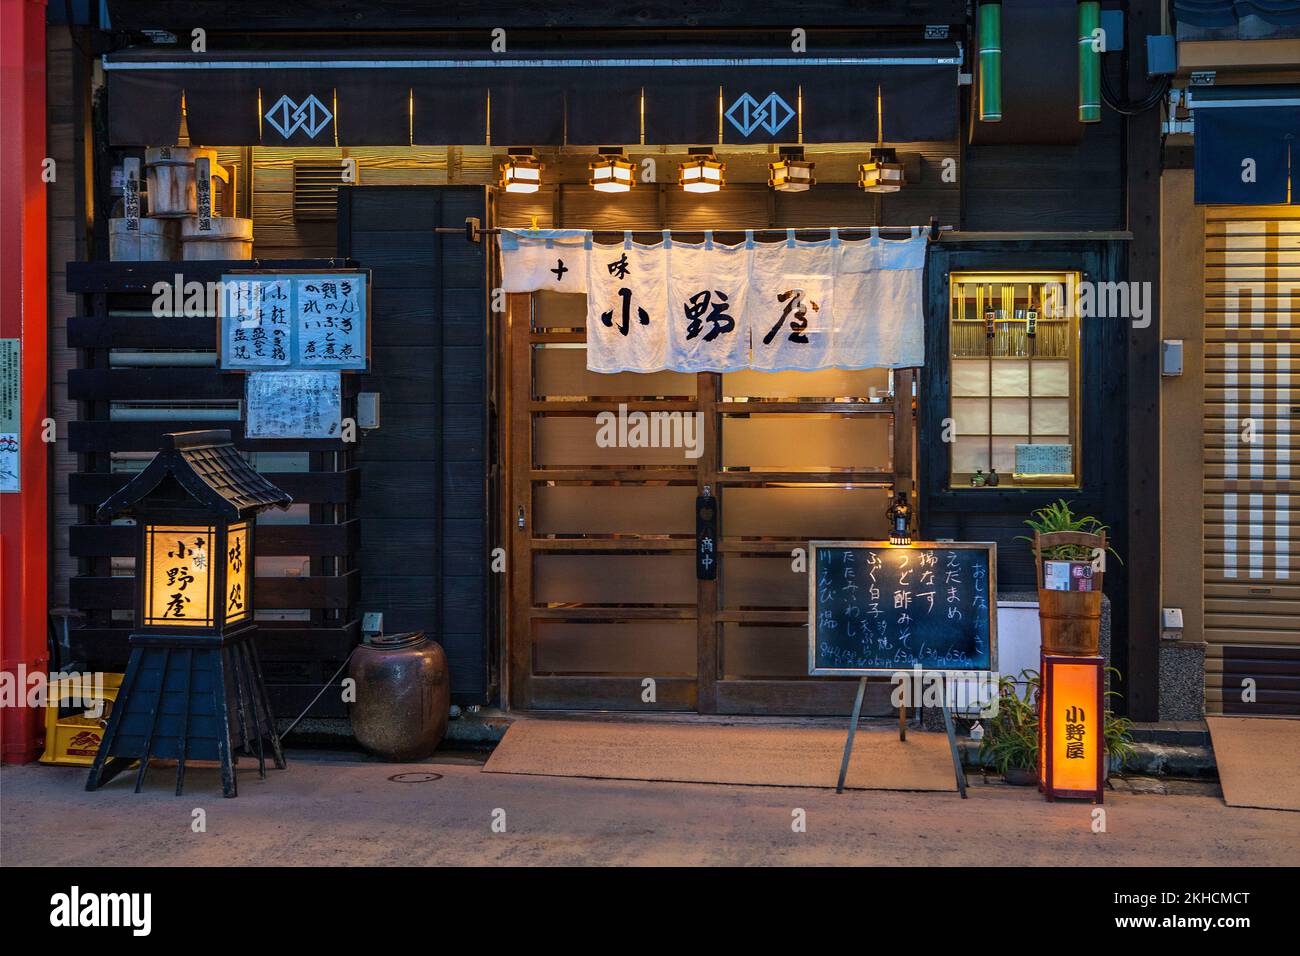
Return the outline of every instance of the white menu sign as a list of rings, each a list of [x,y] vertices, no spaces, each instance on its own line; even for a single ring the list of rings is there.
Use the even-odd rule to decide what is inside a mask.
[[[367,285],[365,272],[339,272],[335,273],[231,273],[222,276],[221,368],[231,370],[318,368],[359,371],[367,366]]]
[[[337,370],[290,370],[286,371],[253,371],[247,376],[245,437],[250,438],[291,438],[322,439],[338,438],[341,433],[341,376]]]

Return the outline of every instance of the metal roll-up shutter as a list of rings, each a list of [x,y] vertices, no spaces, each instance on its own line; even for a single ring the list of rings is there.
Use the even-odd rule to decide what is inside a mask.
[[[1209,713],[1300,716],[1300,397],[1295,388],[1300,375],[1300,206],[1208,207],[1206,217],[1205,276],[1204,555],[1206,663],[1206,708]],[[1253,679],[1254,699],[1242,694],[1250,685]]]

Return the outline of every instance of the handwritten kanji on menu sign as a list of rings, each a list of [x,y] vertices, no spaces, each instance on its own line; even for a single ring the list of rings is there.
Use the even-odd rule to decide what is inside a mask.
[[[915,668],[937,671],[989,671],[996,667],[995,569],[996,545],[978,542],[928,543],[899,548],[876,542],[813,542],[810,575],[810,674],[890,674]]]
[[[340,373],[336,370],[291,370],[287,371],[253,371],[246,378],[246,438],[282,438],[321,439],[338,438],[341,432],[341,391]]]
[[[235,370],[308,369],[365,370],[367,333],[366,273],[360,272],[336,273],[281,273],[271,274],[231,273],[222,276],[221,368]]]
[[[238,279],[224,287],[229,313],[223,366],[233,368],[268,368],[287,367],[290,363],[291,308],[290,283],[286,280]]]
[[[359,356],[364,361],[365,346],[363,334],[362,308],[359,284],[355,276],[324,276],[297,280],[298,332],[297,357],[299,366],[345,368],[354,367]]]

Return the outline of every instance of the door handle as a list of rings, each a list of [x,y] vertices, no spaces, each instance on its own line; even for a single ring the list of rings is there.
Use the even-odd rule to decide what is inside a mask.
[[[522,505],[518,507],[517,517],[516,520],[517,528],[521,530],[525,529],[526,523],[525,509]]]

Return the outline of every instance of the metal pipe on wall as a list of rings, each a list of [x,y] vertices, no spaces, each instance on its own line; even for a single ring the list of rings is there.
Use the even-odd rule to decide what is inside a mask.
[[[979,70],[979,121],[984,122],[1000,122],[1002,118],[1001,33],[1001,0],[980,3],[978,10]]]
[[[1078,4],[1079,121],[1083,123],[1095,123],[1101,121],[1101,83],[1100,4],[1095,0],[1082,0]]]

